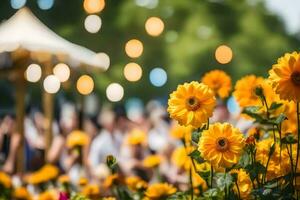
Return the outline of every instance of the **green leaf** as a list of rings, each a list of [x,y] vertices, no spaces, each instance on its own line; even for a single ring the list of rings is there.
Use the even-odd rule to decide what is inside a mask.
[[[295,136],[291,134],[293,133],[289,133],[288,135],[281,139],[281,143],[284,144],[293,144],[297,143],[297,139],[294,137]]]
[[[200,136],[201,136],[201,132],[195,131],[193,132],[192,133],[192,141],[198,144]]]
[[[269,110],[275,110],[283,105],[284,104],[280,103],[273,102],[269,108]]]
[[[241,112],[244,114],[246,114],[251,117],[255,119],[256,121],[260,122],[265,120],[261,115],[257,113],[260,110],[261,106],[251,106],[244,108],[245,109]]]
[[[199,158],[200,156],[200,152],[197,150],[195,150],[189,154],[189,156],[195,159]]]
[[[217,187],[223,190],[226,188],[229,188],[233,182],[233,178],[231,174],[227,173],[223,173],[225,174],[221,174],[217,176],[217,182],[216,180],[217,186]]]
[[[283,121],[287,119],[286,114],[285,116],[282,112],[275,120],[274,123],[278,125],[283,122]]]

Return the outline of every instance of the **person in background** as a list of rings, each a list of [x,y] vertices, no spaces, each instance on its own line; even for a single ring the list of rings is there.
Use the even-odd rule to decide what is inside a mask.
[[[3,119],[0,124],[0,160],[1,170],[2,170],[7,173],[11,174],[15,172],[16,163],[16,159],[18,147],[21,141],[21,139],[20,135],[16,130],[16,125],[15,118],[11,115],[6,115]]]
[[[44,114],[38,109],[33,109],[30,113],[25,119],[25,125],[24,123],[25,128],[26,150],[26,166],[27,170],[32,171],[38,170],[41,167],[45,164],[45,119],[46,121]],[[52,125],[52,127],[53,135],[57,135],[58,131],[58,127],[55,121],[54,121]]]
[[[66,139],[69,134],[74,130],[78,129],[78,115],[77,117],[75,106],[69,103],[64,104],[62,107],[61,115],[59,123],[59,128],[60,130],[58,134],[54,135],[51,146],[47,155],[47,161],[50,163],[58,165],[63,171],[67,171],[70,167],[70,163],[68,157],[68,151],[66,147]]]
[[[88,170],[87,174],[90,176],[91,176],[92,172],[91,173],[88,161],[89,154],[91,147],[92,141],[97,137],[101,130],[102,129],[98,122],[97,116],[87,116],[83,124],[83,129],[87,134],[89,138],[88,144],[87,144],[83,150],[83,157],[84,163],[87,167],[86,169]]]
[[[112,109],[107,107],[104,107],[101,112],[98,119],[99,123],[100,124],[102,128],[93,141],[91,141],[88,157],[88,164],[91,174],[93,177],[97,177],[99,165],[101,169],[102,168],[101,166],[106,163],[106,158],[109,154],[114,156],[119,160],[120,156],[119,155],[120,143],[122,140],[120,139],[120,135],[116,134],[115,135],[116,121],[116,116]]]

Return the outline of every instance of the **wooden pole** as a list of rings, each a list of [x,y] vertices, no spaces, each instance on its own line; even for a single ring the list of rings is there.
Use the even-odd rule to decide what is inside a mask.
[[[20,66],[20,69],[18,73],[17,78],[15,81],[16,87],[16,115],[17,131],[19,135],[20,133],[20,143],[18,149],[17,158],[16,162],[17,172],[22,174],[24,171],[24,165],[25,161],[24,156],[25,155],[24,148],[25,139],[24,138],[24,128],[25,108],[25,103],[26,85],[26,81],[24,77],[24,73],[25,71],[23,66]]]
[[[45,127],[45,160],[47,163],[47,155],[49,151],[52,141],[52,136],[53,132],[52,128],[54,112],[53,114],[54,101],[53,103],[54,98],[53,94],[47,93],[43,88],[43,108],[45,120],[44,129]],[[48,75],[52,74],[52,69],[51,60],[50,60],[44,64],[44,78]]]

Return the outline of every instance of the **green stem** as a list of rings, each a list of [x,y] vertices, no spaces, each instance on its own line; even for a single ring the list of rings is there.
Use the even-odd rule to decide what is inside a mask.
[[[298,138],[297,149],[296,160],[295,169],[295,173],[296,175],[298,164],[299,155],[300,145],[300,122],[299,115],[300,113],[299,102],[296,103],[297,109],[297,128],[298,136],[297,140]],[[295,184],[297,184],[296,181],[297,180],[295,176]]]
[[[193,177],[192,171],[192,167],[190,167],[190,178],[191,192],[191,200],[195,199],[194,198],[194,191],[193,183],[193,179],[192,175]]]
[[[211,168],[210,181],[210,188],[212,188],[213,184],[213,173],[214,173],[212,164],[211,163]]]
[[[241,199],[239,187],[237,181],[235,181],[235,184],[237,188],[238,194],[238,196],[239,200]]]

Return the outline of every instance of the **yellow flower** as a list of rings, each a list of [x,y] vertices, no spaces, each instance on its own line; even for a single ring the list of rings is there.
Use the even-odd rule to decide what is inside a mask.
[[[290,170],[290,162],[288,153],[286,148],[282,148],[281,151],[279,144],[275,144],[275,147],[274,152],[271,157],[268,166],[266,179],[270,180],[288,173]],[[262,165],[266,166],[269,157],[269,153],[272,146],[274,142],[272,138],[270,138],[260,141],[256,144],[256,160],[260,162]]]
[[[170,133],[173,138],[181,140],[185,140],[186,143],[190,143],[191,142],[192,128],[191,126],[182,126],[177,123],[175,123],[171,128]]]
[[[68,175],[61,175],[60,177],[59,175],[58,181],[59,183],[64,184],[70,183],[70,179]]]
[[[102,200],[116,200],[116,198],[114,197],[103,197]]]
[[[24,187],[19,187],[15,189],[13,195],[15,199],[27,200],[31,200],[32,198],[30,194],[26,188]]]
[[[277,63],[272,66],[272,68],[269,72],[269,79],[272,84],[273,88],[275,89],[276,93],[278,93],[281,99],[292,101],[300,101],[300,58],[299,53],[295,52],[291,53],[287,53],[282,57],[278,59]]]
[[[10,188],[12,185],[11,179],[10,176],[9,176],[3,172],[0,172],[0,184],[4,186],[6,188]]]
[[[242,152],[244,144],[244,139],[242,133],[238,129],[233,127],[230,123],[217,123],[210,126],[208,130],[203,131],[202,135],[199,142],[199,150],[204,159],[211,162],[215,167],[226,167],[224,168],[230,167],[234,164],[237,163]]]
[[[127,177],[125,180],[126,185],[127,185],[130,190],[135,191],[146,189],[148,184],[143,180],[139,177],[135,176],[130,176],[132,177]]]
[[[178,121],[182,125],[188,126],[189,124],[195,128],[201,127],[202,123],[207,122],[208,118],[212,116],[213,111],[216,104],[216,100],[214,96],[213,91],[207,86],[205,84],[194,81],[192,82],[177,86],[177,90],[170,94],[170,97],[168,101],[168,110],[170,117]]]
[[[146,141],[146,137],[147,137],[145,132],[139,129],[134,129],[129,133],[128,138],[127,140],[128,144],[133,145],[145,145]]]
[[[277,96],[273,90],[270,84],[266,80],[261,77],[257,77],[254,75],[249,75],[244,77],[238,81],[237,82],[235,86],[235,90],[233,94],[235,98],[241,107],[254,106],[262,106],[262,104],[261,99],[257,96],[255,92],[257,88],[262,88],[268,104],[270,106],[272,102],[276,99],[277,99]]]
[[[119,175],[117,174],[111,174],[113,175],[109,175],[105,180],[103,185],[105,188],[109,188],[113,185],[116,184],[119,177]]]
[[[202,191],[206,191],[208,187],[207,186],[206,181],[196,172],[194,171],[196,170],[192,170],[192,178],[193,186],[194,188],[198,188],[201,187]]]
[[[102,198],[102,200],[116,200],[116,198],[114,197],[106,197]]]
[[[88,184],[88,179],[84,177],[81,177],[78,182],[79,187],[80,186],[84,186]]]
[[[288,119],[283,121],[281,126],[282,130],[282,137],[286,136],[289,133],[293,133],[291,134],[297,135],[297,117],[296,106],[294,102],[290,102],[284,101],[281,109],[280,109],[286,116],[287,118]]]
[[[54,179],[58,176],[59,172],[58,168],[52,165],[48,164],[47,164],[37,171],[25,177],[25,181],[30,184],[32,184],[34,185],[42,183],[47,182]]]
[[[40,194],[39,193],[38,200],[57,200],[58,199],[57,194],[56,196],[53,192],[49,191],[45,191],[47,192],[44,192]]]
[[[85,146],[89,143],[89,139],[88,135],[84,132],[79,130],[74,130],[76,131],[73,131],[68,135],[66,144],[68,148],[80,147]]]
[[[94,184],[88,184],[90,185],[86,185],[83,189],[81,193],[83,193],[81,194],[89,198],[99,198],[100,194],[100,190],[98,185]]]
[[[252,189],[252,183],[248,173],[243,169],[235,169],[230,171],[231,174],[237,174],[237,181],[238,189],[236,185],[234,185],[234,188],[233,188],[236,194],[240,194],[241,199],[248,199],[251,193]]]
[[[215,95],[217,95],[221,98],[225,98],[229,96],[229,93],[231,89],[231,79],[224,71],[220,70],[213,70],[207,73],[206,73],[202,79],[202,82],[208,86],[214,91]]]
[[[144,159],[143,162],[143,166],[147,168],[153,168],[159,166],[162,161],[162,160],[161,156],[157,155],[150,155]]]
[[[150,200],[154,200],[165,199],[169,196],[175,193],[176,192],[176,188],[169,184],[165,183],[156,183],[149,186],[145,193],[146,199]]]
[[[171,156],[171,160],[172,164],[173,164],[179,168],[182,168],[186,170],[189,170],[192,165],[192,163],[191,159],[189,155],[194,149],[193,147],[188,147],[186,148],[182,146],[177,148],[173,151],[173,152]]]

